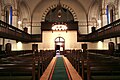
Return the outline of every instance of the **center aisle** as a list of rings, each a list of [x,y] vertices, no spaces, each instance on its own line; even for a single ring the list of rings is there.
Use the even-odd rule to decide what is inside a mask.
[[[57,59],[56,63],[52,77],[52,80],[69,80],[68,77],[64,64],[63,59],[60,55],[58,58],[57,56]]]

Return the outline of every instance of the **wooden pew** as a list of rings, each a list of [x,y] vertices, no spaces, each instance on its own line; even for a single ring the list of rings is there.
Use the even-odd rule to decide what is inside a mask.
[[[24,58],[20,59],[22,58],[18,56],[21,54],[25,54],[26,53],[22,53],[20,52],[19,54],[17,53],[10,55],[8,56],[10,57],[6,57],[5,59],[5,57],[1,59],[0,68],[0,74],[1,72],[0,78],[5,79],[3,80],[7,79],[5,80],[9,79],[14,80],[14,78],[19,80],[20,79],[22,78],[24,80],[24,78],[21,77],[25,77],[25,80],[27,78],[30,80],[32,79],[35,80],[35,61],[33,57],[33,56],[30,58]],[[8,61],[7,63],[5,62]],[[28,54],[27,52],[26,54]],[[19,55],[16,55],[17,54]],[[5,75],[2,75],[3,74]],[[7,77],[9,78],[6,78]]]
[[[20,78],[23,77],[28,78],[26,77],[28,76],[30,80],[35,80],[36,78],[36,80],[40,78],[40,77],[44,71],[42,71],[43,67],[45,70],[47,66],[52,59],[53,57],[53,51],[47,51],[43,54],[42,52],[32,53],[28,51],[28,52],[23,51],[23,54],[21,50],[20,53],[16,51],[17,52],[16,54],[14,50],[14,54],[16,55],[13,55],[13,54],[8,57],[6,57],[6,56],[0,59],[0,70],[1,74],[3,73],[6,75],[0,75],[1,78],[5,78],[4,80],[6,79],[6,76],[10,76],[8,77],[13,78],[15,77],[20,79],[23,80],[25,79],[21,78],[23,79]]]
[[[96,53],[100,54],[109,55],[117,57],[120,57],[120,50],[113,50],[115,51],[111,54],[110,55],[110,50],[96,50],[92,49],[94,50],[87,50],[92,53]]]
[[[87,67],[87,80],[120,80],[120,76],[119,78],[120,74],[120,64],[119,59],[114,59],[114,57],[102,55],[100,54],[101,55],[95,54],[91,53],[93,54],[88,54]]]
[[[1,51],[0,54],[0,59],[3,58],[9,57],[12,56],[19,56],[17,55],[22,56],[23,54],[23,56],[28,54],[33,53],[33,50],[21,50],[19,51],[9,51],[11,52]]]
[[[120,64],[119,60],[120,60],[118,57],[114,57],[110,55],[106,55],[107,53],[104,55],[105,54],[87,53],[89,52],[85,53],[84,53],[80,51],[69,51],[69,54],[68,52],[67,57],[71,63],[72,63],[74,67],[82,77],[83,80],[120,80]],[[77,65],[78,67],[75,66]]]

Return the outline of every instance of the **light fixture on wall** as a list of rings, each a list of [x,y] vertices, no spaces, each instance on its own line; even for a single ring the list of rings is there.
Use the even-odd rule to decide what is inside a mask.
[[[22,21],[20,20],[18,20],[18,28],[22,30]]]
[[[18,23],[19,25],[22,24],[22,21],[19,20]]]
[[[66,31],[68,28],[66,23],[64,22],[56,22],[52,24],[52,31]],[[59,4],[58,4],[56,9],[58,10],[57,14],[57,18],[60,19],[61,19],[62,15],[62,9],[61,5],[60,0],[59,0]]]

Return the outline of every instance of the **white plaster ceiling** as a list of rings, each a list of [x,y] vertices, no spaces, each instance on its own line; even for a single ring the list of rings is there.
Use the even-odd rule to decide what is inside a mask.
[[[73,6],[72,4],[74,4],[74,6],[77,6],[75,4],[79,5],[80,7],[83,8],[85,12],[88,12],[91,6],[94,4],[95,1],[97,1],[97,0],[60,0],[60,1],[62,4],[69,4],[70,5],[71,4]],[[33,12],[34,10],[38,5],[42,5],[45,4],[45,3],[49,5],[49,4],[54,3],[57,4],[59,2],[59,0],[21,0],[25,2],[29,6],[31,12]],[[46,6],[46,5],[43,5]],[[73,3],[74,2],[74,3]],[[79,8],[79,7],[78,8]]]
[[[57,5],[59,2],[59,0],[19,0],[19,4],[20,2],[19,6],[21,9],[20,9],[23,15],[25,14],[22,12],[22,9],[25,9],[24,7],[26,6],[28,10],[25,11],[29,11],[27,12],[32,16],[34,21],[41,21],[43,18],[44,14],[48,8],[49,8],[54,5]],[[77,18],[76,21],[86,21],[86,14],[91,14],[91,11],[95,12],[95,11],[91,9],[95,9],[95,7],[99,7],[96,5],[98,5],[98,1],[100,0],[60,0],[60,2],[63,6],[63,4],[68,6],[68,7],[72,9],[72,12],[73,10]],[[23,5],[23,3],[23,1],[25,5],[26,4],[25,6],[21,6],[21,1]],[[96,10],[97,12],[97,9]]]

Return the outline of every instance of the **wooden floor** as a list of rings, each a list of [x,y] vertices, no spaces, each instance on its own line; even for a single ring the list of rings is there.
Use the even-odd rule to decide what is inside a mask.
[[[64,61],[69,73],[72,80],[82,80],[81,76],[79,75],[72,65],[67,58],[63,56]]]

